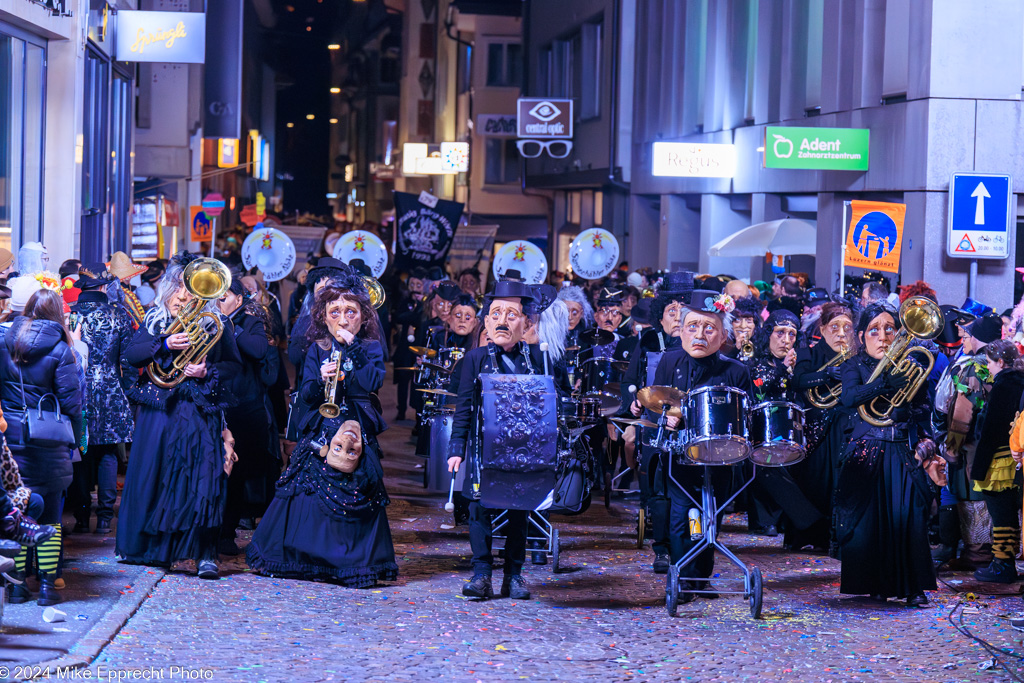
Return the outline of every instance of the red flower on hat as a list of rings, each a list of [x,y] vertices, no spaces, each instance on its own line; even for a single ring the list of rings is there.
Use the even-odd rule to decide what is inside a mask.
[[[715,297],[712,303],[713,308],[722,313],[731,313],[735,308],[735,302],[730,295],[723,293]]]

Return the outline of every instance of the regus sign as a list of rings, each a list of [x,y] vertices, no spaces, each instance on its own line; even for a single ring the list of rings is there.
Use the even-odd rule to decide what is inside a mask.
[[[869,129],[786,127],[768,126],[766,130],[764,153],[765,168],[868,171],[869,155]]]
[[[736,152],[733,144],[654,142],[652,152],[652,176],[732,178],[735,174],[736,168]]]
[[[121,10],[116,15],[116,38],[115,53],[117,61],[173,63],[205,63],[205,51],[206,18],[204,13]]]

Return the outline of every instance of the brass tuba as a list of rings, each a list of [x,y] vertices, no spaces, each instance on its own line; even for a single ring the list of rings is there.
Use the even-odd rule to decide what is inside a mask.
[[[147,366],[147,373],[154,384],[165,389],[173,388],[186,379],[184,370],[187,365],[202,363],[209,352],[217,343],[223,332],[223,325],[218,314],[203,310],[210,300],[221,298],[230,286],[232,278],[227,266],[213,258],[197,258],[185,268],[182,278],[185,288],[194,297],[179,310],[175,320],[165,333],[169,335],[184,332],[188,334],[191,346],[179,352],[174,359],[170,370],[165,371],[155,362]],[[215,332],[208,331],[204,325],[205,318],[211,320],[215,326]]]
[[[828,409],[836,406],[842,394],[842,382],[833,383],[812,387],[805,392],[805,396],[810,404],[820,409]],[[847,361],[852,355],[849,345],[843,345],[840,352],[817,370],[821,372],[830,367],[838,367]]]
[[[890,397],[879,396],[858,407],[858,412],[865,421],[876,427],[884,427],[893,424],[892,413],[898,407],[912,400],[926,380],[934,365],[934,357],[925,347],[909,347],[914,338],[925,340],[935,338],[944,328],[944,316],[937,303],[924,296],[917,296],[906,299],[899,309],[898,314],[902,327],[867,382],[869,384],[880,380],[883,373],[890,372],[895,376],[903,375],[909,378],[909,383]],[[909,357],[916,353],[923,357],[924,367],[920,367]]]
[[[368,292],[370,302],[374,309],[379,309],[385,303],[386,295],[385,290],[378,280],[370,276],[362,276]]]

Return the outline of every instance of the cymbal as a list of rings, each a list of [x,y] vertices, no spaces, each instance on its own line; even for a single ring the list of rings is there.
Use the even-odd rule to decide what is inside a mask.
[[[580,337],[580,342],[583,344],[598,346],[606,345],[614,341],[614,336],[612,332],[601,329],[596,329],[583,333]]]
[[[638,426],[652,428],[657,428],[657,424],[646,419],[642,418],[610,418],[610,420],[621,425],[630,426]]]
[[[433,363],[428,361],[423,361],[422,366],[436,371],[441,373],[448,374],[452,373],[453,369],[437,363]]]
[[[397,371],[416,371],[420,369],[416,366],[411,366],[413,367],[395,367],[394,370]]]
[[[443,396],[456,397],[457,394],[442,389],[422,388],[418,388],[417,391]]]
[[[650,410],[660,414],[668,407],[667,416],[682,417],[681,409],[686,398],[685,392],[670,386],[650,386],[640,389],[637,393],[637,399],[641,405]]]
[[[427,358],[433,358],[437,356],[437,351],[426,347],[414,346],[410,346],[409,348],[415,355],[419,356],[423,356]]]
[[[574,351],[579,351],[581,347],[577,346],[569,346],[571,347],[566,347],[565,351],[567,352]]]

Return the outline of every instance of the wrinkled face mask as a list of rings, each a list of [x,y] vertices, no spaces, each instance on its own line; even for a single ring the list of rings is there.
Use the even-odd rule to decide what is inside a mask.
[[[362,452],[362,443],[361,428],[358,422],[349,419],[341,425],[329,444],[324,446],[321,450],[321,456],[325,458],[328,465],[334,469],[344,473],[351,474],[357,468]]]

